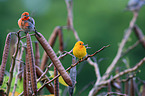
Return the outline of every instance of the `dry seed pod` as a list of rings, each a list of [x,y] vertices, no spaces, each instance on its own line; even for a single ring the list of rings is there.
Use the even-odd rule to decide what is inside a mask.
[[[130,96],[135,96],[135,89],[133,77],[130,81]]]
[[[58,78],[54,80],[54,94],[55,96],[59,96],[59,78]],[[54,67],[54,76],[57,76],[58,74],[58,72],[55,66]]]
[[[52,83],[45,85],[47,89],[48,89],[51,94],[54,94],[54,87],[53,83]],[[43,72],[37,65],[36,67],[36,71],[38,78],[43,74]],[[45,78],[49,81],[49,79],[45,74],[44,77]],[[43,84],[45,81],[46,80],[42,80]]]
[[[70,86],[72,86],[72,82],[70,77],[67,73],[63,66],[62,65],[60,61],[57,57],[55,53],[47,41],[41,33],[37,33],[41,36],[40,37],[36,35],[35,35],[37,39],[42,46],[45,51],[50,58],[53,63],[59,72],[60,74],[63,78],[66,83]]]
[[[9,33],[6,38],[4,49],[3,53],[1,66],[0,71],[0,84],[1,86],[3,82],[3,78],[5,73],[5,69],[8,57],[10,45],[11,37],[11,33]]]
[[[64,49],[63,42],[63,36],[62,29],[61,27],[58,31],[59,41],[59,49],[62,53]]]
[[[40,64],[40,55],[39,46],[38,42],[35,42],[35,65],[39,66]]]
[[[30,66],[31,78],[32,89],[35,95],[37,95],[37,88],[36,75],[35,63],[33,51],[32,43],[31,38],[29,33],[28,32],[26,36],[27,40],[27,52]]]
[[[28,54],[26,53],[26,83],[27,83],[27,94],[28,94],[28,96],[31,96],[32,95],[32,91],[31,91],[32,88],[31,88],[31,75],[30,75],[30,65],[29,65],[29,60],[28,61],[29,57],[28,57]],[[26,51],[27,52],[27,51]]]
[[[61,26],[59,26],[55,27],[55,28],[49,39],[49,43],[52,48],[53,48],[55,42],[58,35],[58,31],[60,27]],[[41,63],[41,68],[43,72],[46,66],[47,61],[48,63],[48,58],[49,60],[47,53],[46,55],[46,51],[45,53],[44,51]]]

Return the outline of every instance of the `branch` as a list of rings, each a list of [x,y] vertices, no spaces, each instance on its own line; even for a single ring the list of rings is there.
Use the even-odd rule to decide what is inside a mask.
[[[134,15],[130,23],[129,27],[124,36],[124,37],[121,42],[116,56],[109,67],[107,69],[105,73],[102,78],[102,80],[104,80],[109,77],[110,73],[114,68],[120,58],[122,54],[123,49],[131,33],[135,23],[138,16],[138,13],[136,12],[134,12]]]
[[[72,30],[77,41],[81,40],[80,39],[75,29],[74,30],[73,21],[73,11],[72,13],[73,7],[72,9],[73,5],[73,0],[65,0],[67,7],[68,15],[68,19],[67,24],[68,22],[67,27],[68,29]]]
[[[20,65],[23,53],[24,49],[24,47],[22,47],[21,50],[20,54],[17,59],[18,59],[17,63],[16,64],[18,65],[18,72],[15,79],[15,82],[12,94],[14,96],[17,86],[17,83],[19,75],[23,72],[19,70],[20,69]],[[22,46],[25,46],[23,44],[22,42]]]
[[[136,25],[134,26],[134,30],[135,32],[137,37],[144,48],[145,48],[145,42],[144,35],[141,29]]]
[[[96,96],[96,95],[98,91],[96,91],[100,88],[99,87],[106,85],[110,82],[111,82],[116,79],[120,77],[121,77],[121,76],[134,71],[138,69],[145,61],[145,56],[140,62],[136,64],[137,65],[132,68],[128,69],[126,69],[126,70],[121,72],[117,74],[113,77],[112,78],[105,81],[101,79],[99,83],[96,83],[92,90],[90,91],[89,96]]]
[[[104,96],[109,96],[114,94],[118,96],[118,95],[121,96],[126,96],[128,95],[117,92],[109,92]]]
[[[136,47],[137,47],[137,45],[141,42],[139,40],[137,41],[132,45],[128,47],[128,49],[124,52],[122,54],[120,58],[122,58],[124,56]]]
[[[140,62],[136,64],[133,68],[127,69],[117,74],[112,78],[102,82],[98,84],[98,86],[102,86],[106,85],[110,82],[111,82],[119,77],[121,77],[121,76],[134,71],[138,69],[145,61],[145,57],[141,60],[140,61]]]
[[[97,62],[92,62],[91,58],[88,58],[87,60],[90,65],[94,66],[97,79],[98,80],[95,82],[99,82],[101,78],[100,72],[99,69]]]

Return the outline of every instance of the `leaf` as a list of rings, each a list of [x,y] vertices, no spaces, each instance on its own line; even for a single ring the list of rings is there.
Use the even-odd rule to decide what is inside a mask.
[[[17,96],[21,93],[16,92],[15,92],[14,96]],[[11,93],[10,91],[9,96],[12,96],[12,92]]]
[[[42,95],[45,96],[54,96],[54,94],[49,94],[51,95]]]
[[[63,79],[61,75],[59,78],[59,81],[62,85],[67,86],[68,86]]]
[[[65,86],[68,86],[63,79],[61,75],[59,78],[59,83]],[[51,74],[50,78],[54,78],[54,71],[49,71],[50,76]]]
[[[7,85],[8,84],[6,84],[9,78],[8,76],[4,76],[4,80],[2,85],[1,88],[6,89]]]

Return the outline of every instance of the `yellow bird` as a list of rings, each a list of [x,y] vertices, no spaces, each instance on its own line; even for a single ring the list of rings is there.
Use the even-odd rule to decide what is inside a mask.
[[[78,58],[81,59],[85,56],[86,56],[87,52],[86,53],[86,49],[83,42],[82,41],[78,41],[78,43],[77,41],[73,49],[73,55]]]

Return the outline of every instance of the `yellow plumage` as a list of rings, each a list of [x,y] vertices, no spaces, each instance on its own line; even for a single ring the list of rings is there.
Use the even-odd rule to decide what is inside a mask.
[[[82,41],[78,41],[78,43],[77,41],[73,49],[73,55],[78,58],[81,59],[85,56],[86,56],[87,52],[86,53],[86,49],[83,42]]]

